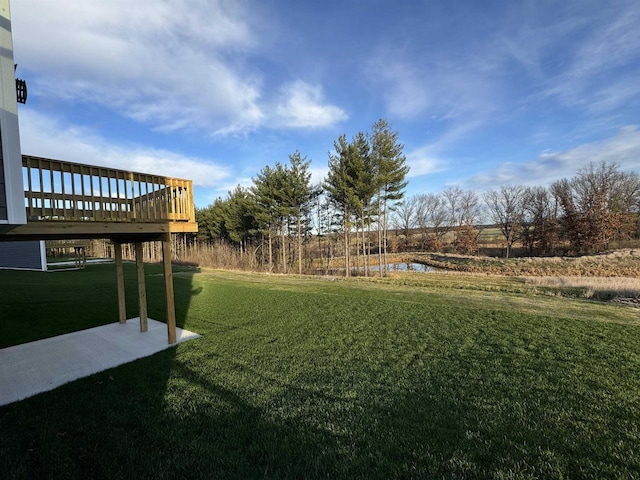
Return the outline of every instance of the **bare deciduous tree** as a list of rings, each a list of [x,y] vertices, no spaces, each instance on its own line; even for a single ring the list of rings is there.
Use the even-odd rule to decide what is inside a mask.
[[[418,196],[413,196],[404,200],[397,205],[394,213],[393,222],[395,228],[403,232],[405,239],[405,246],[408,245],[411,234],[411,230],[416,227],[417,223],[416,218],[416,214],[418,203]]]
[[[497,190],[491,190],[485,193],[484,198],[492,221],[499,229],[505,239],[506,247],[506,258],[509,258],[512,245],[521,238],[524,215],[524,201],[525,187],[518,185],[513,186],[504,186]]]
[[[417,196],[416,208],[416,223],[420,231],[421,237],[422,249],[430,248],[436,251],[440,251],[443,246],[445,236],[450,230],[449,220],[450,216],[443,195],[430,193]]]

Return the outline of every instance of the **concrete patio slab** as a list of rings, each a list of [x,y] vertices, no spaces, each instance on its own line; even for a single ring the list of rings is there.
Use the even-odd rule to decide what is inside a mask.
[[[148,331],[143,333],[139,331],[139,317],[128,319],[125,324],[115,323],[20,345],[0,349],[0,405],[8,404],[57,387],[74,380],[141,358],[148,356],[200,335],[180,328],[176,328],[177,344],[168,345],[166,324],[150,319],[148,321]]]

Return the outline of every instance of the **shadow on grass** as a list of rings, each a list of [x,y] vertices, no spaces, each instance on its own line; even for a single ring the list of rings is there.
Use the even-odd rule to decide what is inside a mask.
[[[336,460],[327,458],[337,451],[335,438],[326,432],[301,426],[297,421],[272,421],[263,409],[251,405],[233,392],[174,361],[172,349],[62,387],[52,392],[0,409],[0,427],[3,433],[0,442],[4,478],[204,478],[320,478],[335,470]],[[183,395],[185,384],[199,392],[177,410],[170,409],[172,395]],[[170,370],[174,379],[173,386],[166,386],[166,375]]]

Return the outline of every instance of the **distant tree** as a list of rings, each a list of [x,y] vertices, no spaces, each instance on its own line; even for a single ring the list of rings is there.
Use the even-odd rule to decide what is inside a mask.
[[[616,190],[613,197],[613,208],[620,211],[632,213],[640,213],[640,175],[636,172],[620,172]]]
[[[398,204],[394,213],[394,225],[397,230],[401,230],[403,232],[405,239],[405,245],[408,245],[411,234],[411,230],[416,227],[417,223],[416,213],[419,202],[419,196],[413,196],[403,200],[403,201]]]
[[[282,217],[282,186],[283,180],[281,177],[284,170],[280,167],[273,168],[267,165],[259,172],[253,180],[253,185],[251,189],[257,207],[256,218],[258,225],[262,232],[267,234],[269,271],[273,271],[273,238],[277,233],[277,229],[279,225],[279,221]]]
[[[624,240],[634,237],[640,237],[640,175],[635,172],[620,172],[614,195],[612,201],[612,210],[619,212],[620,221],[618,230],[615,235],[615,239]]]
[[[443,247],[446,235],[450,230],[447,224],[447,212],[444,200],[440,195],[430,194],[433,198],[430,198],[428,203],[429,207],[427,211],[430,225],[431,225],[433,237],[433,247],[436,251],[440,251]]]
[[[474,192],[470,190],[464,190],[460,199],[460,213],[459,224],[463,226],[473,226],[477,227],[481,223],[483,214],[482,209],[478,195]]]
[[[562,209],[561,223],[574,251],[578,253],[586,253],[603,251],[610,242],[622,228],[627,210],[624,200],[623,189],[627,175],[620,172],[618,165],[614,163],[602,162],[598,164],[590,163],[582,169],[570,180],[564,179],[554,182],[551,186],[551,190]]]
[[[415,223],[420,233],[420,249],[425,251],[427,244],[428,235],[429,227],[429,222],[427,212],[427,194],[421,194],[416,197],[415,219]]]
[[[247,252],[247,243],[251,236],[255,235],[258,230],[258,225],[256,219],[256,205],[253,198],[248,190],[239,185],[235,189],[229,192],[227,201],[224,203],[225,207],[224,214],[224,224],[230,240],[238,245],[242,255]]]
[[[435,251],[440,251],[443,246],[445,236],[450,230],[449,221],[449,215],[444,198],[441,194],[430,193],[417,196],[416,215],[416,222],[420,230],[422,243],[421,249],[426,249],[428,244],[431,249]]]
[[[470,190],[463,190],[458,187],[451,187],[446,190],[443,193],[449,215],[449,223],[454,233],[454,238],[453,245],[460,253],[472,253],[477,251],[477,243],[479,232],[478,226],[481,220],[482,212],[479,199],[476,193]]]
[[[311,210],[312,212],[312,224],[316,235],[318,255],[320,256],[321,264],[325,270],[325,275],[329,270],[331,261],[333,257],[333,250],[331,240],[331,235],[334,230],[334,210],[332,209],[330,201],[326,197],[322,184],[315,184],[314,189],[318,194],[313,198]]]
[[[199,239],[209,242],[216,240],[228,239],[228,235],[225,226],[225,208],[224,202],[219,196],[213,203],[206,207],[196,209],[196,220],[198,224],[198,233]]]
[[[530,254],[536,249],[539,253],[545,255],[551,253],[559,237],[558,212],[558,205],[548,189],[544,187],[528,187],[525,191],[523,204],[524,208],[523,235],[523,242]]]
[[[356,232],[358,238],[358,229],[360,232],[360,237],[364,262],[364,274],[368,277],[369,265],[369,236],[372,219],[372,200],[376,192],[375,171],[371,155],[371,149],[367,137],[363,132],[359,132],[353,139],[351,143],[351,159],[352,177],[354,184],[355,196],[357,199],[356,205],[359,207],[356,213],[358,224]]]
[[[514,186],[504,186],[497,190],[490,190],[484,194],[484,199],[488,208],[489,215],[492,221],[498,228],[505,239],[506,247],[506,258],[509,258],[512,245],[521,238],[524,219],[524,212],[525,190],[523,186],[516,185]]]
[[[458,187],[448,187],[442,194],[442,196],[448,216],[447,222],[449,227],[454,233],[454,243],[457,236],[457,229],[462,225],[461,203],[461,199],[464,191]]]

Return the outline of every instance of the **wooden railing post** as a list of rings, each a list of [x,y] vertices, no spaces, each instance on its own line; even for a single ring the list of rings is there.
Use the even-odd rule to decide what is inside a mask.
[[[148,323],[147,306],[146,291],[144,273],[144,267],[142,247],[142,243],[136,241],[135,246],[135,251],[137,272],[138,284],[139,306],[140,331],[145,333],[148,329]]]

